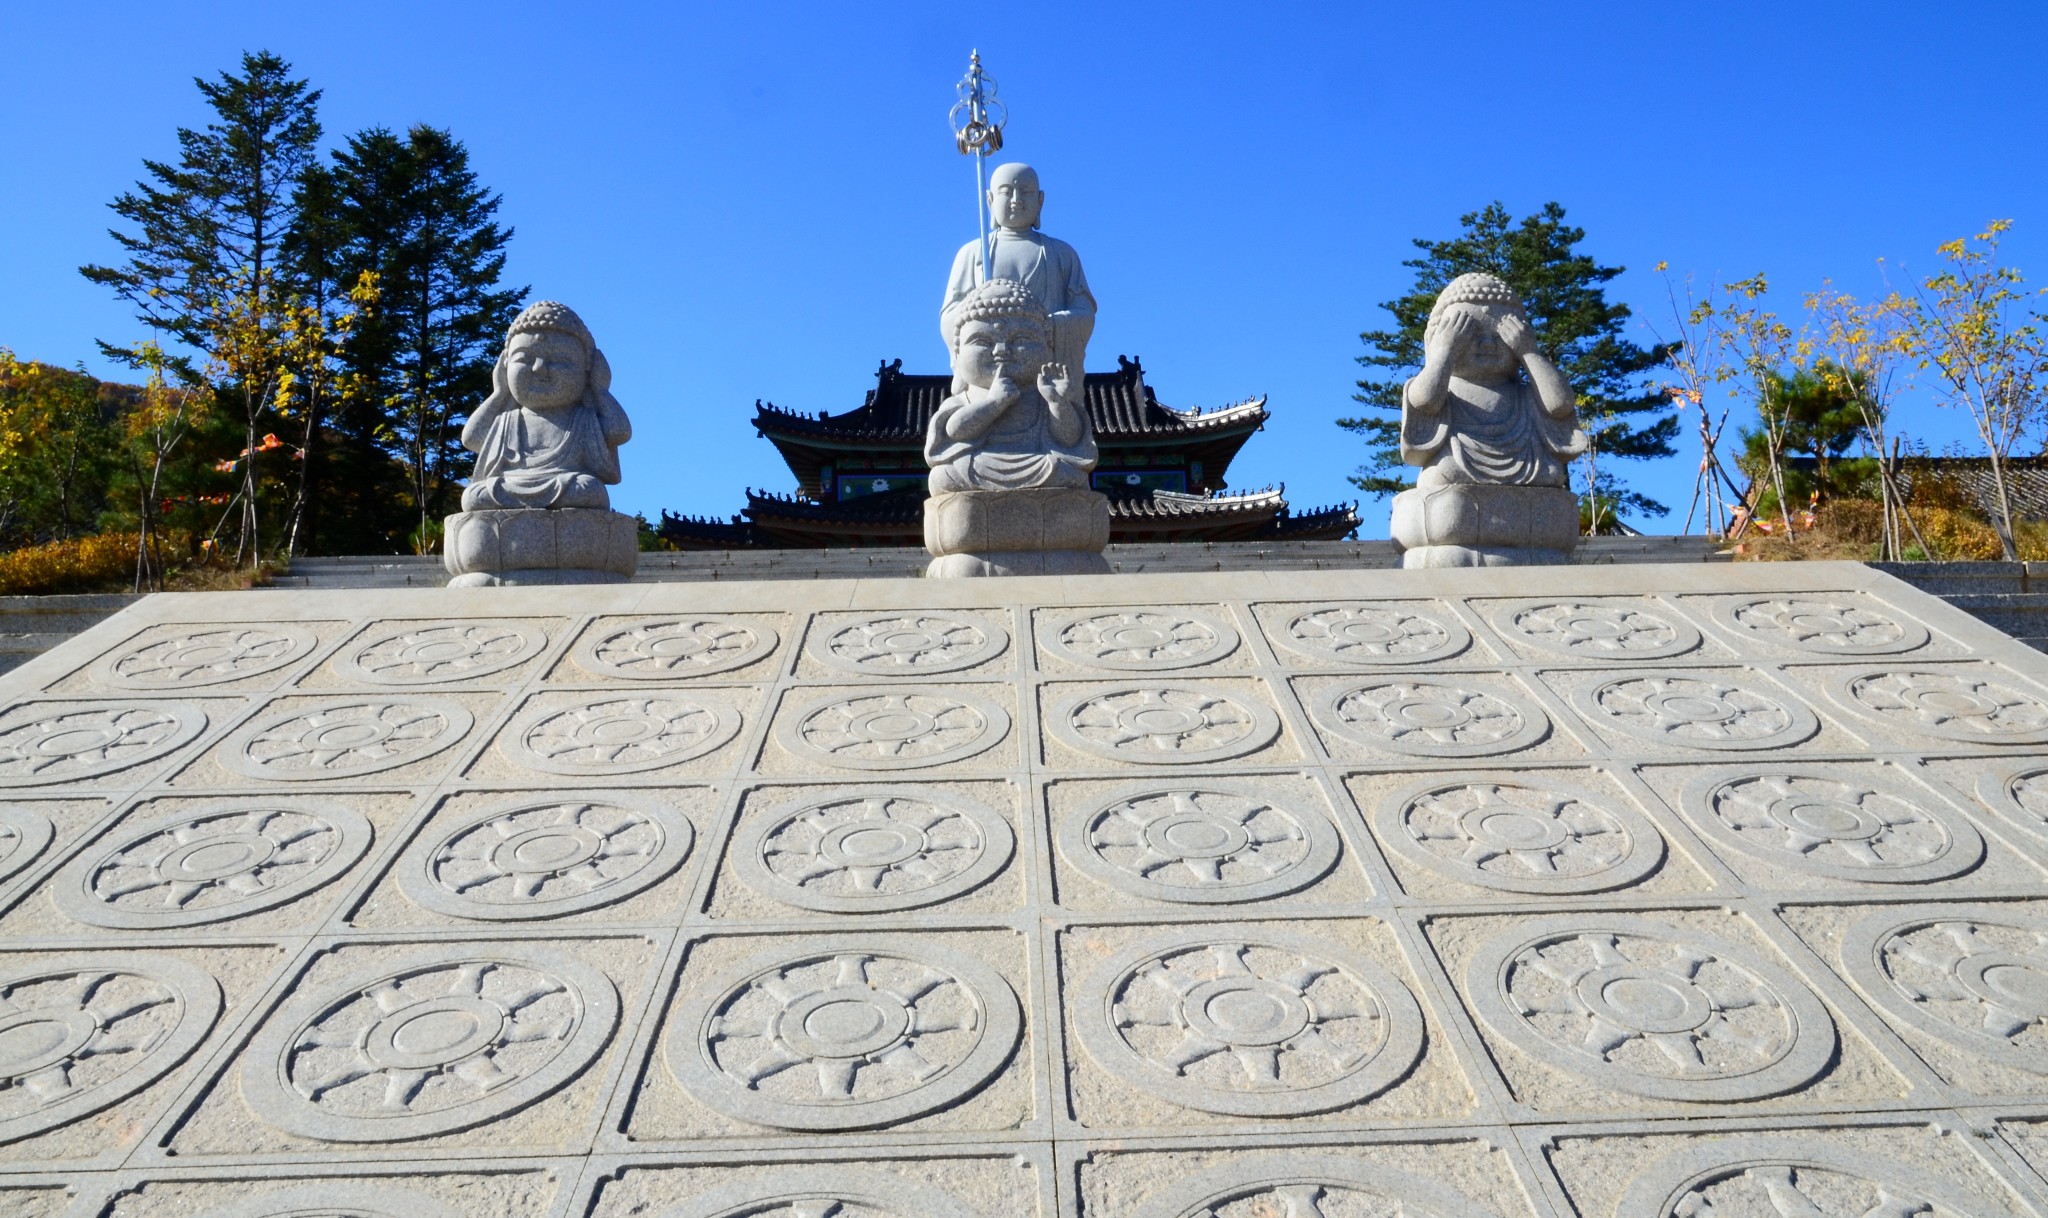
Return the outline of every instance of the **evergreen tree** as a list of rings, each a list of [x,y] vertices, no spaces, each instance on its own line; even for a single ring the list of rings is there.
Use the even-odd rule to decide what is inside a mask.
[[[1392,315],[1393,327],[1360,334],[1369,351],[1358,361],[1378,374],[1361,379],[1354,399],[1381,413],[1339,420],[1339,425],[1364,436],[1370,446],[1367,461],[1350,480],[1369,494],[1388,495],[1412,485],[1399,456],[1398,441],[1402,386],[1423,362],[1423,335],[1431,305],[1440,291],[1457,275],[1481,271],[1501,277],[1521,295],[1541,351],[1555,363],[1577,393],[1581,425],[1592,439],[1591,453],[1579,459],[1588,501],[1608,512],[1618,505],[1661,516],[1668,508],[1630,489],[1605,461],[1669,456],[1679,421],[1665,394],[1642,378],[1667,360],[1669,346],[1641,347],[1622,336],[1629,308],[1606,300],[1603,285],[1622,273],[1623,267],[1603,267],[1575,249],[1585,232],[1565,223],[1565,209],[1554,201],[1517,223],[1499,201],[1461,218],[1462,232],[1447,240],[1414,239],[1421,256],[1402,263],[1417,272],[1411,292],[1381,306]]]
[[[1781,471],[1787,495],[1795,508],[1813,498],[1822,499],[1860,492],[1869,472],[1862,463],[1842,460],[1865,434],[1867,418],[1883,419],[1883,406],[1870,399],[1867,376],[1823,359],[1811,367],[1794,369],[1790,374],[1766,371],[1768,399],[1782,420],[1781,439],[1783,455],[1812,458],[1810,470],[1788,465]],[[1770,437],[1761,426],[1740,431],[1742,450],[1737,463],[1754,479],[1769,481]],[[1777,512],[1775,492],[1766,495],[1769,505],[1757,504],[1758,515]]]
[[[528,291],[499,287],[512,232],[494,221],[501,199],[479,184],[462,143],[445,131],[417,125],[401,140],[387,129],[372,129],[356,135],[334,156],[342,219],[350,239],[347,266],[376,273],[380,292],[378,306],[350,346],[349,361],[370,400],[384,404],[382,439],[405,464],[413,543],[422,552],[431,548],[440,517],[455,506],[455,483],[468,461],[459,441],[461,421],[489,393],[497,347]]]
[[[173,365],[189,383],[212,382],[218,395],[232,398],[244,440],[235,468],[240,475],[238,554],[251,563],[261,557],[264,512],[261,454],[277,447],[263,445],[282,374],[283,296],[277,249],[290,222],[294,189],[315,155],[321,131],[316,114],[320,93],[292,76],[289,63],[266,51],[242,56],[241,73],[194,81],[216,118],[202,130],[178,129],[179,163],[145,161],[147,177],[110,206],[137,231],[110,233],[127,255],[125,265],[81,267],[86,278],[109,287],[135,307],[137,320],[186,348]],[[104,354],[134,364],[136,347],[101,343]]]

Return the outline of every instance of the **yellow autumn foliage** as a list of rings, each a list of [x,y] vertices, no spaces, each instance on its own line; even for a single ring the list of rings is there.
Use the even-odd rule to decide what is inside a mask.
[[[106,590],[134,574],[138,537],[131,533],[112,533],[27,546],[0,555],[0,595],[32,595]]]

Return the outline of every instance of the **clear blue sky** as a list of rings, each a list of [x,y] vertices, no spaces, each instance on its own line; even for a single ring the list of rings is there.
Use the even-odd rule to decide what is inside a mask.
[[[1519,215],[1555,198],[1588,233],[1587,250],[1629,270],[1612,289],[1647,321],[1668,318],[1657,261],[1706,277],[1771,273],[1783,309],[1828,277],[1851,291],[1878,290],[1877,258],[1924,269],[1937,243],[2010,216],[2009,259],[2048,283],[2048,3],[1993,3],[1670,3],[938,4],[39,4],[7,0],[10,63],[0,82],[8,145],[0,185],[0,346],[107,375],[92,342],[140,337],[119,302],[75,274],[78,264],[114,259],[105,204],[138,177],[143,157],[174,157],[173,128],[206,120],[191,77],[233,67],[243,49],[271,48],[322,89],[329,140],[369,125],[438,124],[464,140],[514,228],[509,277],[579,309],[606,350],[636,431],[614,501],[626,511],[730,514],[748,485],[790,490],[788,471],[748,424],[754,399],[834,413],[858,405],[880,358],[943,370],[935,313],[952,250],[973,234],[972,164],[953,151],[944,118],[970,47],[979,47],[1013,113],[1006,154],[1039,166],[1049,192],[1044,228],[1078,246],[1102,306],[1090,363],[1139,354],[1162,401],[1181,407],[1269,394],[1273,420],[1232,469],[1237,487],[1283,481],[1298,508],[1346,499],[1360,446],[1331,422],[1349,411],[1359,333],[1408,282],[1409,238],[1452,234],[1458,216],[1498,197]],[[1690,459],[1631,475],[1683,513]],[[1942,444],[1961,421],[1918,413],[1907,429]],[[1366,505],[1367,535],[1384,535],[1385,507]]]

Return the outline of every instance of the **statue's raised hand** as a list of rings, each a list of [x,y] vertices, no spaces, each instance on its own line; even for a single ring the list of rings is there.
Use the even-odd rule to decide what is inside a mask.
[[[1460,348],[1467,347],[1478,332],[1481,318],[1464,308],[1452,309],[1425,343],[1425,363],[1449,367]]]
[[[1533,328],[1520,316],[1510,313],[1502,317],[1496,328],[1500,340],[1518,357],[1525,357],[1536,350],[1537,344]]]
[[[1047,402],[1065,402],[1069,400],[1072,386],[1069,371],[1063,363],[1050,361],[1041,366],[1038,374],[1037,387]]]

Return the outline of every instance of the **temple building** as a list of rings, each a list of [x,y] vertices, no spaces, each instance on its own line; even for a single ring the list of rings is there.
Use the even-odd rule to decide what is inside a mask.
[[[812,416],[756,402],[755,426],[777,449],[797,481],[793,496],[748,489],[746,509],[728,522],[663,514],[658,533],[678,549],[920,546],[927,471],[922,453],[927,423],[950,390],[951,376],[904,374],[899,360],[883,363],[862,407],[841,414]],[[1348,537],[1359,525],[1354,503],[1292,513],[1279,487],[1240,492],[1226,489],[1229,463],[1269,416],[1263,397],[1212,410],[1175,410],[1158,403],[1137,360],[1119,356],[1117,371],[1086,374],[1084,389],[1101,457],[1093,483],[1111,499],[1111,542],[1325,540]]]

